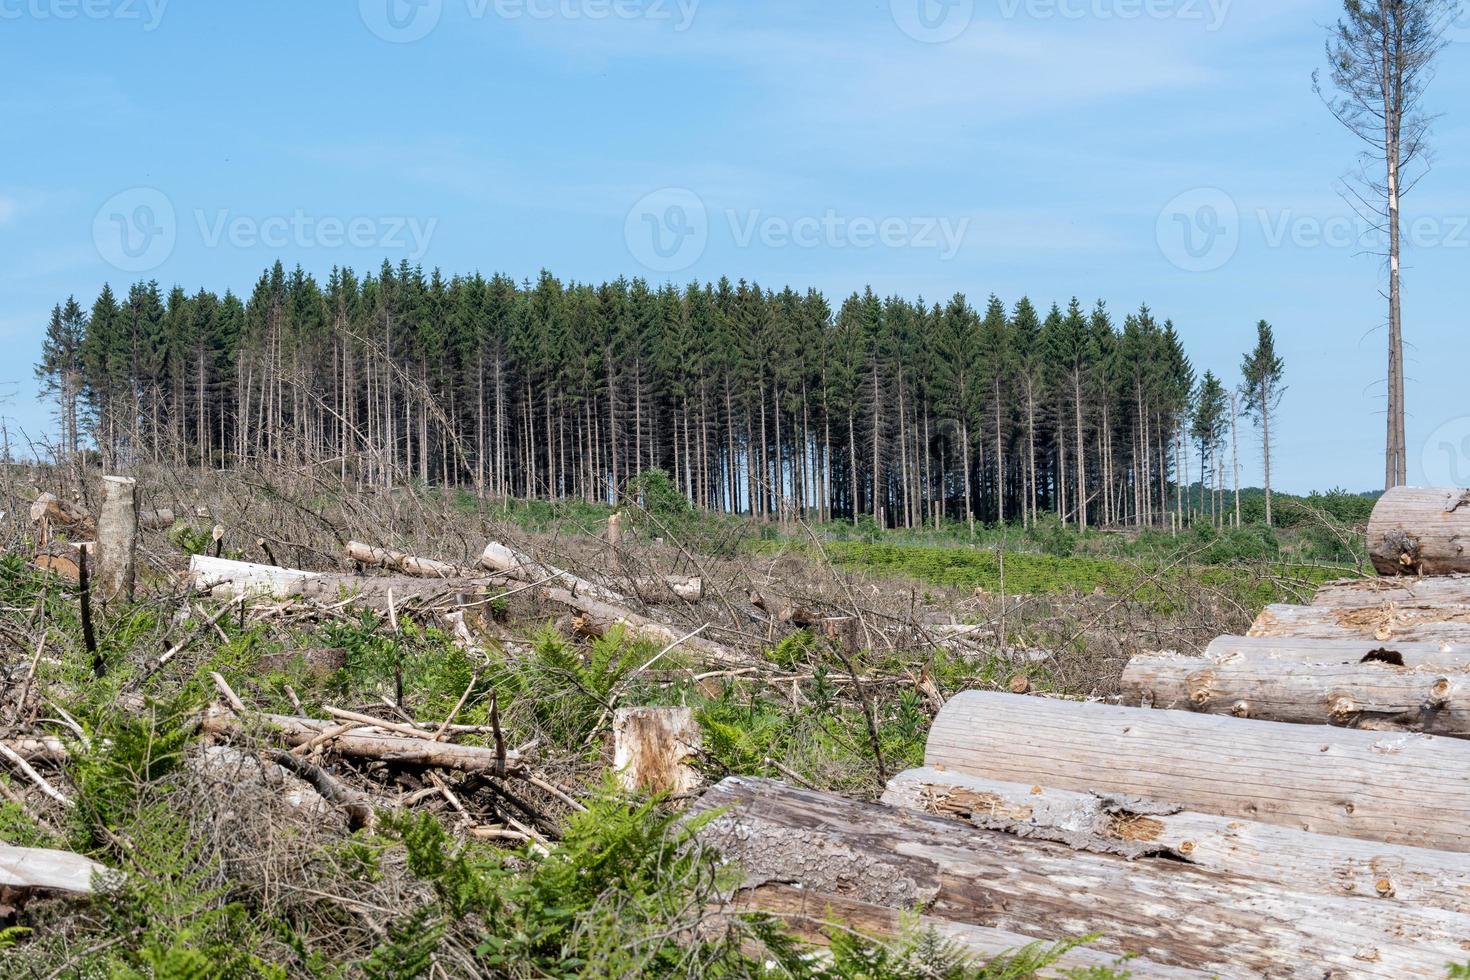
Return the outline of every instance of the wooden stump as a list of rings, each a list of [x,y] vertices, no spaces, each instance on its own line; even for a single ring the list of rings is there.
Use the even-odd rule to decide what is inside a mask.
[[[134,479],[107,475],[103,478],[105,495],[98,521],[98,544],[99,558],[96,588],[102,600],[108,602],[118,599],[131,601],[134,589],[138,524],[137,484]]]
[[[685,707],[619,708],[614,719],[614,754],[613,765],[621,785],[629,791],[646,794],[681,794],[693,791],[701,784],[699,774],[688,765],[701,746],[701,734],[690,708]]]

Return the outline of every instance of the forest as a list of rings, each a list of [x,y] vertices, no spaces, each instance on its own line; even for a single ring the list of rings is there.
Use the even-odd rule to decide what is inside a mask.
[[[325,283],[278,263],[262,275],[248,298],[139,281],[122,296],[107,286],[88,309],[72,298],[54,308],[37,373],[57,401],[61,450],[68,455],[93,442],[108,470],[135,461],[205,469],[269,463],[320,466],[350,485],[388,487],[403,481],[474,489],[489,496],[614,502],[631,478],[663,469],[693,503],[712,512],[826,520],[868,515],[885,526],[915,528],[949,521],[1030,524],[1045,512],[1078,526],[1161,525],[1188,517],[1187,485],[1224,491],[1239,468],[1238,414],[1254,406],[1267,423],[1276,395],[1239,402],[1211,372],[1198,381],[1177,328],[1145,305],[1119,319],[1104,305],[1007,303],[993,294],[977,305],[960,293],[944,303],[855,292],[836,306],[815,289],[774,291],[746,281],[657,286],[637,278],[599,284],[563,282],[549,272],[519,284],[504,275],[453,277],[386,262],[375,276],[334,268]],[[1218,493],[1205,495],[1216,515],[1224,510]]]

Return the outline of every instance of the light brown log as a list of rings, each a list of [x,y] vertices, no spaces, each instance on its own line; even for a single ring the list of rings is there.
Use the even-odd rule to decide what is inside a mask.
[[[1391,603],[1361,608],[1337,608],[1312,606],[1270,605],[1258,616],[1249,633],[1253,637],[1317,639],[1368,639],[1386,643],[1436,643],[1456,645],[1470,644],[1470,607],[1452,607],[1435,604],[1410,605]]]
[[[1419,734],[1381,733],[968,691],[948,700],[931,729],[924,763],[931,767],[1003,781],[1168,800],[1194,811],[1252,819],[1313,832],[1454,851],[1470,851],[1470,837],[1465,830],[1470,807],[1470,742]]]
[[[1459,488],[1433,488],[1399,487],[1387,491],[1376,504],[1368,525],[1367,543],[1374,566],[1383,575],[1442,575],[1470,572],[1470,490]]]
[[[103,482],[105,496],[97,522],[98,568],[94,589],[105,602],[120,599],[131,600],[134,588],[138,529],[138,504],[136,479],[105,475]]]
[[[1226,637],[1214,642],[1203,657],[1161,653],[1132,658],[1121,679],[1123,703],[1172,710],[1188,710],[1281,722],[1387,730],[1421,731],[1462,738],[1470,737],[1470,653],[1443,652],[1437,645],[1384,644],[1365,640],[1316,641]]]
[[[549,585],[615,605],[627,605],[627,599],[613,590],[550,565],[539,562],[530,556],[497,542],[491,542],[486,546],[479,563],[482,568],[528,584],[532,583]]]
[[[1404,605],[1417,605],[1470,608],[1470,575],[1446,576],[1422,578],[1405,577],[1349,579],[1327,583],[1318,590],[1311,605],[1326,608],[1371,608],[1393,603]]]
[[[1388,900],[1394,903],[1433,907],[1470,915],[1470,855],[1308,833],[1265,823],[1186,811],[1174,804],[997,781],[931,769],[908,771],[890,780],[883,803],[954,818],[979,829],[1003,831],[1023,838],[1047,840],[1088,852],[1115,854],[1132,859],[1160,859],[1187,864],[1209,872],[1249,878],[1311,894]]]
[[[29,515],[32,522],[39,524],[44,521],[53,529],[63,529],[74,535],[78,535],[90,538],[96,534],[96,523],[86,509],[77,504],[62,500],[51,493],[42,493],[31,506]]]
[[[672,575],[655,578],[641,578],[633,580],[634,591],[639,598],[647,602],[666,602],[670,599],[676,599],[690,603],[697,603],[703,598],[703,579],[698,577]]]
[[[164,508],[142,511],[139,515],[139,523],[142,528],[152,530],[165,530],[171,528],[179,519],[175,511],[171,509]]]
[[[0,743],[27,762],[57,764],[64,762],[70,757],[63,741],[49,736],[39,738],[27,738],[7,739]]]
[[[778,883],[769,883],[737,893],[729,911],[759,913],[779,919],[788,932],[816,946],[828,945],[834,929],[855,930],[866,936],[892,940],[917,931],[935,934],[984,964],[1038,945],[1036,938],[1000,929],[966,924],[928,915],[914,916],[907,910],[896,910],[829,893],[814,893],[806,889]],[[1136,957],[1120,961],[1121,957],[1084,946],[1066,952],[1050,967],[1037,974],[1045,978],[1091,974],[1085,971],[1104,969],[1133,978],[1208,980],[1213,974],[1183,968],[1166,966]],[[1039,942],[1040,947],[1053,947],[1055,942]]]
[[[547,600],[577,612],[576,629],[588,635],[601,636],[614,627],[621,626],[629,636],[665,647],[677,646],[708,662],[730,666],[751,666],[752,658],[732,648],[700,636],[691,636],[689,631],[653,620],[628,609],[560,588],[542,588],[539,593]]]
[[[1441,909],[1301,893],[1289,888],[1164,861],[1131,861],[1115,855],[1079,852],[1063,845],[961,827],[946,819],[799,790],[763,780],[728,779],[699,800],[697,811],[723,810],[700,837],[744,870],[746,889],[778,884],[804,888],[817,904],[826,894],[892,909],[916,909],[931,916],[1040,939],[1101,933],[1095,948],[1108,953],[1135,953],[1155,963],[1235,977],[1283,976],[1440,977],[1447,963],[1462,958],[1470,916]]]
[[[418,557],[390,549],[377,547],[359,542],[349,542],[344,551],[349,559],[367,566],[385,568],[410,577],[433,579],[469,578],[470,573],[456,565],[432,559]]]
[[[106,867],[77,854],[57,850],[15,847],[0,845],[0,888],[54,892],[86,896],[93,892],[94,876],[109,874]]]
[[[428,739],[358,730],[333,737],[325,742],[326,749],[344,757],[379,761],[396,765],[420,768],[438,768],[466,772],[508,773],[521,767],[518,753],[508,752],[504,767],[499,763],[496,749],[439,742]],[[200,729],[207,734],[234,736],[253,730],[278,738],[285,744],[294,746],[313,741],[330,729],[341,727],[337,722],[272,714],[252,715],[244,722],[229,709],[216,704],[206,711]]]
[[[700,776],[689,764],[701,749],[701,734],[692,709],[685,707],[640,707],[617,709],[613,725],[614,758],[613,768],[622,787],[631,792],[647,794],[681,794],[691,792],[701,784]]]

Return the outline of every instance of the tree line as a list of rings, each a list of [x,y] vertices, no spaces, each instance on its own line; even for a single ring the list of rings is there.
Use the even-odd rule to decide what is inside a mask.
[[[1199,383],[1175,326],[1144,306],[1118,320],[1105,305],[1006,303],[993,295],[977,306],[960,294],[941,304],[854,292],[835,309],[817,290],[776,292],[745,281],[656,286],[637,278],[594,284],[562,281],[548,272],[520,284],[504,275],[452,277],[386,262],[375,275],[335,268],[324,283],[278,263],[262,275],[248,298],[141,282],[119,296],[108,285],[87,309],[73,298],[53,309],[37,374],[56,401],[61,453],[74,456],[90,445],[112,469],[143,462],[204,469],[268,465],[316,468],[349,485],[385,487],[407,479],[495,496],[612,502],[650,470],[663,470],[694,504],[714,512],[825,520],[868,516],[887,526],[917,527],[952,521],[1031,524],[1047,513],[1075,525],[1156,525],[1189,519],[1188,484],[1223,489],[1222,448],[1229,434],[1213,373]],[[1245,402],[1265,425],[1279,395],[1279,358],[1272,377]]]

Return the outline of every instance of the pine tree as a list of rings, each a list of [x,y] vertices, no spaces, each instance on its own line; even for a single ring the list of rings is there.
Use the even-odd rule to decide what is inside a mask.
[[[1265,506],[1267,526],[1273,525],[1273,505],[1271,439],[1271,420],[1285,390],[1282,386],[1284,362],[1276,353],[1273,328],[1267,321],[1261,320],[1257,325],[1257,346],[1244,357],[1241,368],[1243,380],[1240,390],[1244,401],[1244,413],[1254,421],[1261,432],[1264,466]]]

